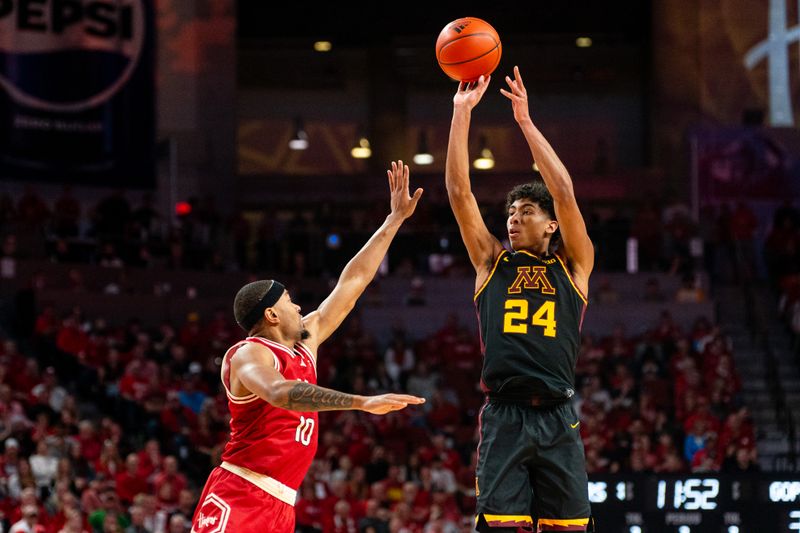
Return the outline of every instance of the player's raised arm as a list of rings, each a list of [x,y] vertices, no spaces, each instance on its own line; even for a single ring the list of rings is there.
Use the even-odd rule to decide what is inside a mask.
[[[230,361],[233,379],[238,379],[247,390],[238,393],[249,391],[274,406],[300,412],[311,412],[337,410],[361,410],[376,414],[383,414],[404,408],[409,405],[422,404],[426,400],[418,397],[401,394],[387,394],[376,396],[367,396],[353,395],[295,380],[286,380],[275,367],[274,355],[270,349],[262,345],[251,343],[237,350]]]
[[[515,119],[521,128],[546,185],[554,200],[554,205],[564,247],[576,285],[584,294],[588,294],[588,280],[594,265],[594,249],[586,229],[585,223],[575,197],[571,178],[567,170],[549,143],[530,119],[527,92],[518,69],[515,65],[514,70],[514,80],[506,75],[506,81],[510,90],[501,89],[501,93],[511,100]]]
[[[477,273],[476,286],[480,286],[488,275],[494,259],[502,250],[502,245],[489,231],[483,220],[476,200],[471,189],[469,169],[468,137],[472,110],[479,101],[487,89],[490,79],[482,76],[478,82],[471,84],[461,83],[453,100],[454,107],[449,139],[445,174],[448,197],[471,261]]]
[[[386,253],[390,244],[404,220],[412,215],[424,190],[417,188],[413,196],[409,196],[409,168],[400,161],[391,163],[391,170],[387,171],[391,198],[390,202],[391,210],[385,221],[364,246],[347,264],[341,274],[337,284],[331,293],[321,304],[317,310],[303,318],[304,326],[312,335],[305,343],[311,346],[314,353],[316,347],[332,334],[352,309],[356,301],[374,277],[380,264]]]

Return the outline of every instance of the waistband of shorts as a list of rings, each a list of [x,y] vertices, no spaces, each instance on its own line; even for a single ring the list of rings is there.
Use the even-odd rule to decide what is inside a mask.
[[[297,498],[297,492],[286,485],[275,479],[263,474],[257,473],[246,468],[222,461],[220,467],[250,482],[269,494],[289,505],[294,506]]]
[[[489,402],[494,403],[532,407],[539,409],[550,409],[564,404],[568,402],[571,398],[565,397],[522,396],[514,395],[506,395],[490,392],[486,394]]]

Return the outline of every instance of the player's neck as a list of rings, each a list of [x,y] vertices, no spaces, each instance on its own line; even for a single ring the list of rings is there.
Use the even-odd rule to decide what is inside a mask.
[[[539,245],[528,246],[526,247],[521,247],[514,251],[525,251],[530,253],[538,257],[543,257],[548,255],[549,251],[549,243],[546,242]]]

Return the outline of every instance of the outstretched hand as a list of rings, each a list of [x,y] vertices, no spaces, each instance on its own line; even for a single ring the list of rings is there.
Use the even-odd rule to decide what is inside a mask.
[[[409,167],[403,164],[402,159],[391,163],[391,169],[387,171],[391,197],[390,203],[391,209],[391,214],[399,217],[404,220],[412,215],[423,192],[421,188],[416,189],[413,196],[409,196]]]
[[[514,77],[513,81],[508,75],[505,79],[511,90],[499,89],[502,94],[511,100],[515,120],[519,123],[530,119],[528,99],[527,92],[523,83],[518,67],[514,66]]]
[[[399,394],[385,394],[377,396],[371,396],[366,398],[362,407],[362,410],[369,412],[373,414],[382,415],[392,411],[400,410],[410,405],[417,405],[425,403],[425,399],[409,395]]]
[[[457,92],[453,99],[455,107],[463,106],[470,110],[478,104],[489,85],[492,76],[487,77],[481,76],[478,81],[469,83],[465,82],[460,82]]]

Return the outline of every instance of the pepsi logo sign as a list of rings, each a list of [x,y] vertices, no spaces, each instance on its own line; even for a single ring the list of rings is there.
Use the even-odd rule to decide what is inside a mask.
[[[135,70],[141,54],[145,37],[145,0],[0,0],[0,85],[15,102],[36,109],[55,112],[81,112],[95,107],[107,101],[125,85]]]

